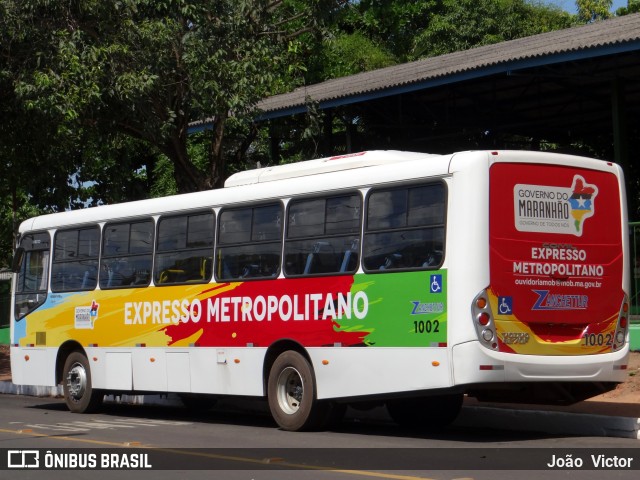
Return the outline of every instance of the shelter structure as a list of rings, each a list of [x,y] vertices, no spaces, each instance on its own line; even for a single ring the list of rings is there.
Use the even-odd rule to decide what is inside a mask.
[[[259,103],[257,122],[269,123],[272,140],[272,158],[278,158],[279,139],[286,130],[288,120],[307,113],[311,107],[324,113],[325,126],[319,156],[370,149],[387,148],[442,153],[470,148],[551,148],[613,160],[622,165],[635,186],[640,175],[631,159],[640,146],[640,14],[632,14],[572,28],[555,31],[402,64],[297,88],[291,92],[266,98]],[[214,120],[210,119],[191,124],[191,132],[210,128]],[[335,121],[343,122],[343,130],[335,128]],[[640,215],[634,210],[631,215],[640,219]],[[366,137],[358,135],[362,130],[367,132]]]
[[[640,145],[640,13],[563,30],[560,30],[403,64],[298,88],[292,92],[266,98],[258,106],[261,113],[259,119],[277,125],[277,121],[307,112],[310,104],[323,111],[329,119],[324,140],[324,153],[375,148],[394,148],[438,153],[465,148],[542,148],[549,143],[565,151],[580,151],[616,161],[627,170],[634,169],[629,157]],[[358,123],[376,131],[376,144],[372,145],[370,134],[365,145],[358,139]],[[347,122],[343,138],[335,138],[331,120],[337,117]]]

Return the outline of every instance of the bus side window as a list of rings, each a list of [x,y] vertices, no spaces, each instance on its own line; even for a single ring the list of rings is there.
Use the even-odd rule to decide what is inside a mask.
[[[289,206],[287,232],[285,246],[285,275],[290,276],[301,276],[321,274],[354,273],[359,266],[359,254],[362,201],[359,194],[344,194],[327,197],[293,200]]]
[[[101,289],[117,288],[135,286],[143,287],[150,283],[150,274],[152,266],[153,232],[153,223],[151,219],[139,221],[105,225],[103,232],[103,242],[99,283]]]
[[[154,282],[159,285],[169,284],[206,283],[211,279],[212,270],[215,221],[214,212],[207,211],[160,218],[157,229],[157,244],[154,268]]]
[[[278,276],[280,267],[282,236],[282,225],[283,211],[281,203],[276,203],[251,207],[223,209],[219,217],[216,274],[217,280],[228,281],[261,278],[274,278]]]
[[[367,199],[367,218],[363,246],[363,263],[365,271],[373,273],[395,270],[434,269],[442,265],[444,248],[445,196],[445,187],[441,182],[432,184],[390,188],[372,190]]]
[[[57,231],[54,240],[54,253],[51,276],[51,288],[53,292],[92,290],[96,288],[98,279],[98,263],[100,240],[100,232],[98,226],[67,230]]]
[[[44,303],[47,297],[49,275],[48,275],[51,241],[48,233],[27,234],[20,241],[20,247],[23,251],[22,261],[18,270],[15,289],[15,303],[14,312],[17,321]]]

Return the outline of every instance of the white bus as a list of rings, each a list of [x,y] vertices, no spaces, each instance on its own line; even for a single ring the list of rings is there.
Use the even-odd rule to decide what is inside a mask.
[[[605,391],[624,380],[628,354],[629,279],[627,222],[623,175],[618,165],[604,161],[540,152],[480,151],[438,155],[390,151],[371,151],[243,172],[230,177],[223,189],[45,215],[22,222],[15,258],[11,334],[12,379],[17,384],[54,386],[62,383],[67,405],[73,413],[96,410],[106,393],[175,392],[191,405],[225,396],[266,397],[275,422],[286,431],[319,428],[350,404],[385,402],[392,417],[401,424],[440,427],[456,418],[465,395],[492,400],[571,403]]]

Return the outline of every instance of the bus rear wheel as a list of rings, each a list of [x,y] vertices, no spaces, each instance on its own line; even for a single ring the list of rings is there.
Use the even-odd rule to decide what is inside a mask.
[[[277,357],[270,371],[268,381],[268,402],[271,413],[274,419],[283,430],[293,431],[308,430],[321,428],[328,418],[328,410],[330,406],[327,402],[320,402],[316,400],[316,386],[313,372],[310,364],[304,356],[295,351],[286,351]]]
[[[63,376],[63,391],[66,404],[70,411],[76,413],[90,413],[98,409],[102,402],[104,393],[92,387],[91,374],[88,360],[84,354],[76,351],[71,353],[67,358],[64,365]]]
[[[432,431],[441,429],[452,423],[456,419],[461,409],[463,401],[463,394],[450,394],[443,395],[414,398],[391,400],[387,402],[387,409],[391,417],[396,423],[405,428],[416,430]]]

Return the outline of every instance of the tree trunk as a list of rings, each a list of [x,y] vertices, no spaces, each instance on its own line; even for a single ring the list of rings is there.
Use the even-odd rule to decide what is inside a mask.
[[[206,180],[202,174],[193,164],[189,158],[186,139],[181,139],[179,134],[171,137],[165,149],[165,153],[170,159],[174,166],[174,178],[176,182],[178,193],[188,193],[208,189]]]
[[[222,116],[218,116],[215,118],[212,143],[210,152],[209,165],[210,169],[209,188],[221,188],[224,186],[225,176],[225,158],[222,151],[224,132],[227,115]]]
[[[17,243],[19,227],[18,222],[18,213],[17,215],[18,208],[17,191],[17,187],[14,181],[11,187],[12,203],[12,240],[13,238],[12,250],[15,250]]]

